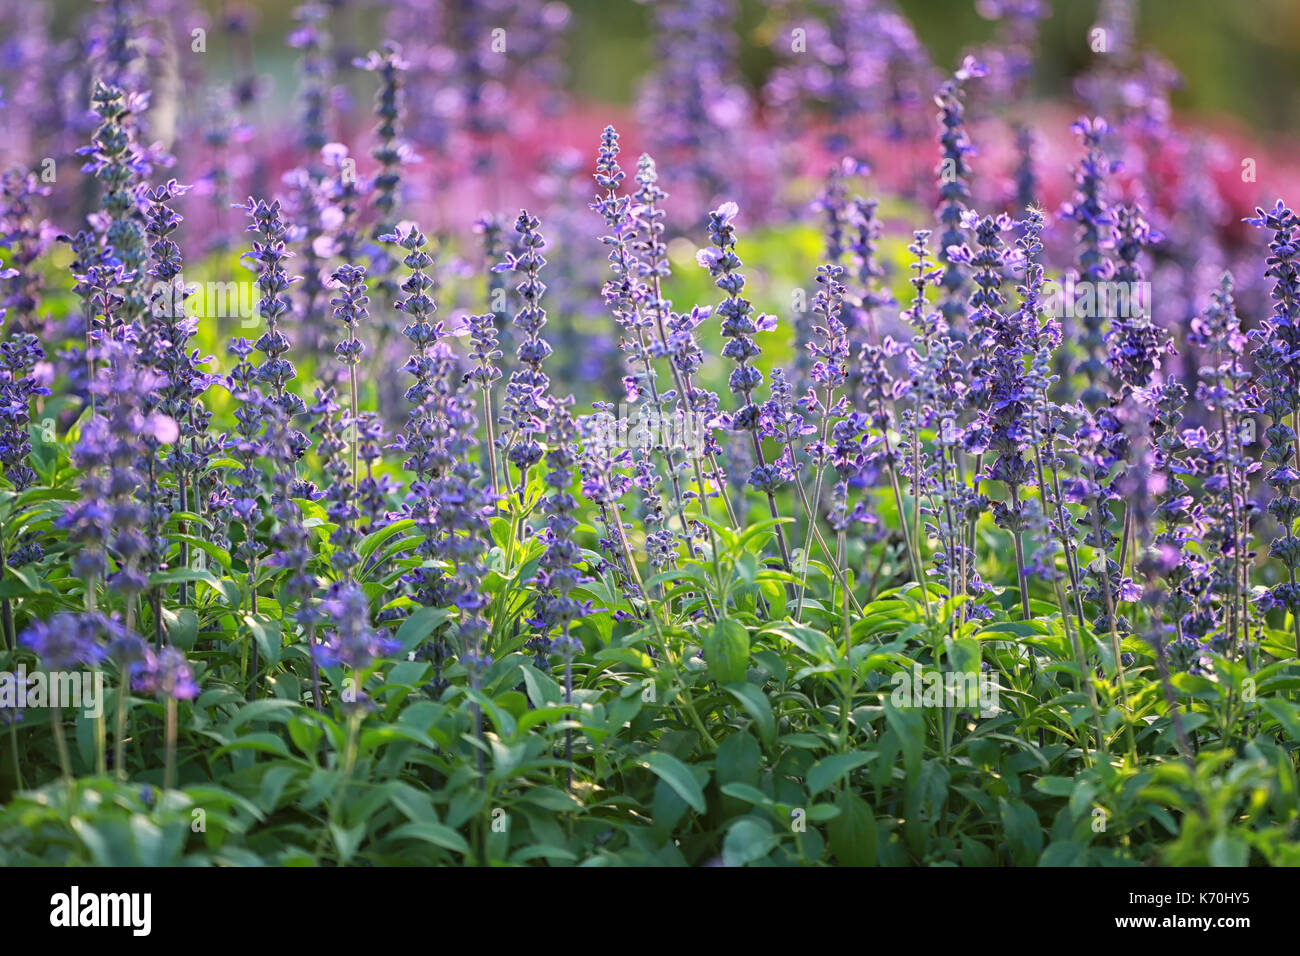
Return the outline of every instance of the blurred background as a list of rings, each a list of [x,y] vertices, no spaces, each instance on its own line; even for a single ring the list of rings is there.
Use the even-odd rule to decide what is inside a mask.
[[[616,393],[623,359],[600,289],[610,277],[591,177],[603,128],[617,126],[629,192],[643,151],[653,155],[665,202],[671,297],[679,303],[711,303],[717,292],[696,262],[710,208],[736,201],[755,303],[771,312],[785,311],[819,264],[845,254],[826,210],[860,198],[879,231],[879,282],[899,298],[909,295],[906,247],[915,228],[937,228],[943,129],[962,125],[965,146],[944,145],[967,157],[968,208],[1020,217],[1029,203],[1048,210],[1047,265],[1053,275],[1076,266],[1076,224],[1069,213],[1084,147],[1073,125],[1080,116],[1105,116],[1113,129],[1101,146],[1118,167],[1107,183],[1108,201],[1139,204],[1162,240],[1151,249],[1157,323],[1186,329],[1227,267],[1238,277],[1238,301],[1249,326],[1268,311],[1260,238],[1241,218],[1300,189],[1300,0],[733,0],[304,0],[294,3],[229,0],[0,0],[0,168],[13,168],[9,245],[33,262],[48,253],[62,269],[71,251],[52,237],[94,224],[101,193],[78,153],[96,134],[89,93],[100,79],[150,98],[132,114],[152,184],[173,177],[195,187],[182,205],[186,273],[198,279],[242,278],[246,214],[232,207],[250,197],[283,200],[302,283],[294,307],[307,326],[304,362],[327,329],[327,276],[343,259],[369,262],[392,349],[402,342],[393,314],[394,263],[381,240],[400,221],[417,222],[439,248],[439,306],[455,323],[507,284],[494,267],[513,241],[521,207],[541,218],[548,262],[548,301],[558,354],[573,357],[564,381],[584,397],[593,381]],[[237,328],[223,316],[203,326],[215,352]],[[494,304],[506,354],[513,354],[508,310]],[[986,63],[988,76],[967,78],[966,57]],[[384,95],[401,85],[385,134]],[[401,411],[400,389],[381,404]]]
[[[1138,34],[1143,44],[1159,52],[1179,70],[1183,81],[1172,98],[1178,112],[1241,124],[1261,132],[1293,132],[1300,124],[1300,0],[1141,0],[1136,5]],[[566,0],[570,15],[566,87],[593,103],[626,104],[632,101],[641,79],[654,62],[651,4],[627,0]],[[1098,20],[1098,0],[1057,0],[1040,29],[1040,51],[1034,83],[1036,95],[1052,97],[1068,92],[1070,79],[1091,64],[1087,30]],[[992,37],[995,26],[979,15],[972,0],[898,0],[897,7],[909,18],[936,63],[955,65],[961,50]],[[209,0],[196,4],[214,20],[243,5],[255,15],[257,26],[252,41],[259,67],[274,79],[274,95],[287,102],[293,94],[294,53],[283,42],[292,26],[293,3],[270,0],[241,4]],[[757,89],[776,62],[769,43],[784,13],[784,3],[740,0],[736,34],[742,42],[736,52],[745,75]],[[17,0],[20,4],[53,6],[53,27],[68,36],[90,4],[83,0]],[[345,39],[358,49],[370,49],[380,43],[383,2],[355,18],[355,29]],[[229,71],[229,64],[213,63],[214,72]]]

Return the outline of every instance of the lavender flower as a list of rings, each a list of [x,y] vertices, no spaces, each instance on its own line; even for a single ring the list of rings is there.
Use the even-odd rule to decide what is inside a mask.
[[[429,480],[413,482],[410,496],[418,501],[424,527],[429,556],[442,561],[447,569],[417,568],[408,577],[429,604],[459,608],[459,661],[466,669],[475,688],[492,659],[486,654],[485,640],[490,626],[486,616],[488,601],[482,589],[482,577],[487,574],[484,559],[490,540],[488,519],[495,509],[493,493],[484,488],[475,458],[477,425],[469,385],[445,343],[438,343],[433,349],[433,383],[429,423],[432,468]],[[447,655],[447,649],[436,647],[432,659],[439,670]],[[440,685],[440,674],[435,677],[435,686]]]
[[[543,502],[547,515],[546,526],[541,535],[545,550],[540,561],[537,583],[539,590],[530,622],[540,631],[528,646],[535,652],[540,669],[550,669],[545,654],[555,650],[566,658],[566,663],[572,659],[570,628],[573,621],[591,612],[591,604],[573,597],[571,591],[585,580],[576,567],[581,555],[575,539],[577,502],[571,492],[577,461],[577,432],[569,409],[572,400],[555,402],[548,422],[546,459],[549,466],[546,481],[550,494]],[[559,634],[553,640],[550,635],[557,630]]]
[[[258,313],[266,322],[266,329],[253,346],[265,356],[257,371],[259,380],[269,388],[268,400],[284,411],[289,418],[302,412],[304,407],[301,399],[289,390],[289,384],[296,376],[296,369],[286,357],[291,343],[281,326],[292,310],[291,301],[286,293],[298,279],[288,275],[283,263],[294,255],[285,246],[287,228],[283,220],[279,200],[268,203],[250,197],[247,204],[237,207],[248,211],[251,222],[246,231],[258,233],[262,239],[254,241],[252,251],[243,255],[255,262],[259,273],[257,282],[261,297],[258,304]]]
[[[1094,292],[1111,277],[1113,269],[1108,254],[1114,224],[1106,197],[1106,178],[1118,168],[1106,159],[1102,151],[1102,141],[1109,131],[1109,125],[1102,118],[1090,119],[1084,117],[1070,127],[1083,141],[1086,152],[1075,172],[1075,192],[1072,200],[1062,205],[1061,218],[1075,221],[1079,256],[1079,281],[1087,283]],[[1080,341],[1086,355],[1078,370],[1084,373],[1087,384],[1081,395],[1084,404],[1095,410],[1106,398],[1101,386],[1104,357],[1103,317],[1099,308],[1085,310]]]
[[[108,219],[104,242],[114,250],[123,270],[125,320],[130,321],[144,317],[147,301],[137,281],[143,275],[146,256],[141,195],[142,183],[151,171],[151,164],[137,146],[133,117],[143,110],[144,100],[119,88],[98,83],[92,96],[92,105],[101,122],[90,145],[77,152],[90,157],[82,170],[92,174],[103,186],[102,206]]]
[[[147,563],[152,555],[156,562],[158,543],[150,537],[151,517],[147,497],[143,501],[135,496],[147,479],[139,469],[142,448],[175,442],[179,434],[175,421],[156,411],[146,413],[140,409],[139,398],[157,390],[162,378],[136,362],[131,347],[116,342],[103,346],[108,362],[94,382],[99,412],[84,425],[72,458],[81,471],[81,500],[59,521],[80,549],[72,564],[89,589],[108,571],[107,553],[111,552],[118,567],[105,581],[129,599],[145,590]]]
[[[298,66],[301,133],[299,143],[312,156],[329,141],[331,67],[328,53],[331,40],[327,22],[329,13],[325,4],[310,0],[295,8],[293,16],[299,25],[289,34],[287,41],[289,46],[301,51]]]
[[[0,175],[0,246],[6,247],[8,268],[0,279],[0,308],[4,308],[9,325],[22,333],[36,334],[41,330],[37,311],[41,301],[43,282],[42,271],[34,266],[48,248],[53,232],[48,222],[36,218],[35,205],[51,193],[51,188],[41,183],[35,173],[19,168],[11,168]]]
[[[253,350],[252,344],[240,336],[229,343],[228,350],[236,361],[224,385],[237,404],[234,412],[235,432],[223,442],[225,448],[241,466],[232,471],[231,482],[215,491],[207,506],[211,513],[226,516],[228,526],[242,526],[242,539],[233,553],[247,564],[251,573],[260,551],[254,532],[262,517],[258,499],[265,478],[257,463],[266,452],[266,444],[262,436],[267,403],[259,386],[257,370],[249,360]]]
[[[1300,405],[1300,379],[1296,358],[1300,351],[1300,219],[1279,199],[1271,211],[1257,208],[1257,215],[1244,221],[1271,232],[1266,274],[1273,279],[1272,313],[1251,335],[1258,344],[1253,354],[1257,374],[1254,410],[1268,416],[1271,423],[1264,433],[1270,445],[1261,454],[1269,469],[1263,481],[1274,490],[1268,509],[1281,526],[1282,534],[1270,543],[1270,555],[1281,561],[1287,572],[1287,580],[1273,587],[1260,602],[1262,607],[1284,606],[1297,618],[1296,631],[1300,635],[1300,588],[1296,579],[1296,568],[1300,561],[1300,539],[1292,533],[1300,511],[1300,499],[1292,493],[1300,478],[1294,463],[1297,437],[1290,423]]]
[[[546,262],[540,251],[547,244],[539,231],[540,221],[525,211],[521,211],[515,227],[518,237],[515,249],[507,255],[499,269],[517,271],[523,278],[515,287],[523,303],[513,322],[520,337],[517,354],[520,365],[509,377],[500,422],[502,429],[501,436],[507,459],[519,472],[519,493],[522,497],[528,470],[542,459],[543,450],[536,437],[544,427],[549,407],[549,379],[543,369],[543,362],[551,353],[551,347],[541,335],[547,320],[541,302],[546,286],[539,275]]]
[[[716,286],[727,296],[713,311],[721,320],[721,334],[728,340],[721,353],[736,364],[729,377],[729,388],[743,402],[735,412],[720,417],[721,424],[737,432],[747,432],[750,436],[756,467],[762,468],[767,464],[758,435],[762,417],[760,407],[753,401],[753,392],[762,382],[762,373],[751,363],[762,352],[751,336],[760,331],[771,331],[777,326],[775,317],[763,314],[755,316],[750,302],[742,296],[745,280],[739,269],[743,265],[735,251],[736,244],[734,220],[740,211],[735,203],[729,201],[710,213],[708,226],[712,248],[701,250],[697,255],[697,262],[710,272]],[[789,570],[790,562],[783,531],[778,525],[776,532],[784,566]],[[766,495],[772,517],[780,517],[774,495],[769,491]]]
[[[1142,216],[1141,208],[1135,205],[1124,205],[1115,210],[1114,245],[1117,260],[1113,277],[1120,285],[1121,293],[1111,327],[1104,335],[1109,367],[1125,388],[1144,388],[1150,386],[1154,373],[1161,368],[1161,354],[1172,351],[1172,344],[1164,331],[1154,325],[1143,312],[1141,305],[1144,274],[1138,259],[1143,249],[1162,240],[1160,234],[1153,232]]]
[[[103,660],[106,654],[103,642],[105,620],[101,615],[90,613],[63,612],[43,621],[36,621],[19,637],[19,643],[35,652],[47,669],[58,671],[73,670],[83,665],[92,666]]]
[[[380,83],[375,102],[376,125],[375,132],[376,143],[370,152],[381,168],[372,181],[371,205],[376,219],[371,235],[376,240],[395,231],[396,223],[394,217],[401,191],[401,167],[415,159],[409,148],[399,138],[403,114],[402,75],[411,65],[403,58],[400,45],[390,41],[384,44],[382,52],[372,51],[365,60],[355,62],[358,67],[379,74]],[[390,303],[396,300],[398,288],[392,277],[394,262],[380,243],[372,248],[371,272],[376,290]]]
[[[361,560],[355,549],[360,537],[357,526],[361,516],[356,500],[355,474],[348,460],[349,443],[343,436],[343,429],[338,405],[334,402],[334,389],[317,387],[315,395],[316,401],[308,411],[315,420],[312,430],[318,435],[317,452],[323,470],[329,481],[324,494],[328,503],[326,509],[329,519],[337,526],[329,539],[336,549],[331,557],[331,562],[337,570],[350,574]]]
[[[402,331],[414,349],[403,369],[416,379],[404,394],[410,406],[405,429],[393,445],[408,455],[404,466],[422,480],[430,475],[426,429],[429,414],[428,401],[433,393],[433,368],[430,358],[430,349],[444,333],[442,323],[434,320],[437,304],[429,293],[435,289],[434,279],[426,272],[433,264],[433,258],[424,250],[428,239],[413,224],[404,231],[382,237],[383,241],[394,242],[406,251],[404,262],[411,273],[400,287],[404,295],[395,305],[396,309],[408,316],[409,321]]]
[[[344,264],[331,277],[339,292],[331,301],[334,318],[343,323],[346,330],[346,337],[334,347],[336,359],[350,370],[358,365],[366,349],[357,336],[359,326],[369,318],[366,273],[365,267]]]
[[[1084,505],[1087,513],[1086,533],[1082,541],[1094,549],[1095,559],[1086,569],[1086,576],[1092,582],[1083,589],[1082,599],[1098,603],[1100,610],[1094,621],[1094,629],[1099,632],[1125,633],[1131,630],[1129,622],[1118,615],[1118,601],[1135,600],[1140,594],[1131,580],[1123,576],[1121,565],[1111,555],[1118,541],[1111,529],[1114,519],[1110,503],[1121,499],[1115,473],[1116,466],[1127,460],[1128,444],[1123,425],[1109,408],[1100,409],[1095,415],[1080,403],[1068,411],[1079,422],[1073,438],[1079,462],[1079,475],[1065,483],[1063,489],[1066,500]]]
[[[682,488],[687,456],[679,460],[674,442],[663,440],[668,428],[683,425],[696,437],[704,435],[703,448],[695,448],[691,458],[706,513],[710,496],[702,460],[707,454],[713,467],[708,477],[721,484],[722,476],[710,435],[717,412],[716,395],[696,387],[692,377],[703,359],[692,333],[706,313],[694,309],[687,315],[675,315],[662,292],[662,283],[669,273],[662,207],[666,194],[659,186],[655,163],[644,154],[638,163],[634,196],[618,196],[624,174],[618,162],[619,136],[611,126],[603,132],[595,177],[601,192],[591,207],[601,214],[611,232],[601,240],[611,248],[608,258],[614,278],[603,286],[604,298],[624,332],[621,343],[629,371],[622,381],[629,401],[641,404],[639,415],[648,439],[640,443],[640,455],[661,451],[672,487],[673,505],[684,539],[690,529],[685,508],[691,494]],[[675,389],[661,390],[655,360],[661,357],[669,358]],[[656,464],[638,465],[643,484],[658,472]]]
[[[38,383],[35,374],[36,366],[44,360],[45,354],[37,337],[20,330],[0,342],[0,467],[5,477],[16,491],[21,491],[33,484],[38,476],[26,461],[32,449],[29,428],[31,417],[31,404],[34,397],[51,395],[50,389]],[[8,319],[7,310],[0,308],[0,322]],[[4,270],[0,262],[0,279],[14,270]]]
[[[356,584],[344,583],[339,585],[322,602],[322,618],[330,623],[324,634],[324,642],[315,649],[316,658],[324,666],[341,666],[357,671],[365,671],[381,658],[394,652],[398,644],[383,630],[377,629],[371,624],[369,602],[363,590]]]
[[[960,228],[963,214],[968,210],[971,201],[970,182],[972,171],[967,158],[975,152],[966,129],[963,100],[965,81],[986,75],[986,68],[968,56],[951,79],[944,83],[935,95],[935,103],[940,107],[940,163],[936,170],[940,182],[939,193],[940,204],[936,212],[943,229],[939,239],[939,260],[945,267],[942,287],[944,294],[941,311],[952,333],[960,338],[964,329],[966,313],[964,300],[966,279],[960,265],[949,261],[946,250],[962,243]]]
[[[181,251],[173,238],[183,219],[171,209],[170,202],[189,190],[172,180],[144,194],[149,206],[146,230],[150,245],[150,276],[155,280],[150,299],[150,313],[159,350],[157,369],[166,379],[159,391],[158,410],[177,422],[181,440],[174,446],[170,458],[182,511],[199,510],[198,506],[191,508],[191,489],[197,491],[217,446],[207,434],[212,414],[203,404],[203,396],[216,377],[204,369],[213,360],[188,347],[190,340],[197,332],[198,320],[186,314],[184,304],[192,292],[183,280]],[[188,542],[182,542],[182,563],[188,564]]]
[[[1177,639],[1173,649],[1176,663],[1186,668],[1201,651],[1200,640],[1217,622],[1226,633],[1226,646],[1242,646],[1249,654],[1252,617],[1249,599],[1250,525],[1257,508],[1249,496],[1251,476],[1261,465],[1250,458],[1245,446],[1253,439],[1254,423],[1249,386],[1251,376],[1242,363],[1247,338],[1241,329],[1232,294],[1233,278],[1225,271],[1204,315],[1195,319],[1189,341],[1205,348],[1210,364],[1202,368],[1195,396],[1218,427],[1208,433],[1204,427],[1185,430],[1180,437],[1189,457],[1199,462],[1207,498],[1198,530],[1206,564],[1192,566],[1192,574],[1171,597],[1170,610],[1175,619]]]
[[[857,197],[853,200],[849,219],[854,228],[854,237],[850,245],[851,257],[857,292],[851,313],[853,321],[847,322],[852,342],[856,345],[867,339],[878,341],[880,337],[877,319],[877,311],[897,306],[897,302],[882,281],[887,275],[878,260],[878,248],[884,229],[876,214],[878,204],[876,200]]]
[[[133,675],[132,686],[139,691],[152,694],[161,699],[192,700],[199,695],[199,686],[195,680],[192,668],[182,652],[171,646],[156,652],[150,648],[145,651],[146,656],[144,661],[132,668]]]

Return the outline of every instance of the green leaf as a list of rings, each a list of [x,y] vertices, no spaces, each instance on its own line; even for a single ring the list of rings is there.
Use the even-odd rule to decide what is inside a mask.
[[[1012,858],[1017,865],[1030,866],[1037,862],[1043,846],[1043,831],[1037,815],[1032,808],[1020,800],[1009,801],[1004,798],[999,798],[998,803],[1003,829]]]
[[[1209,848],[1209,857],[1211,865],[1217,867],[1244,867],[1248,865],[1250,852],[1249,844],[1241,837],[1228,833],[1219,833],[1211,842]]]
[[[1059,841],[1051,844],[1044,850],[1038,862],[1039,867],[1081,867],[1087,865],[1087,848],[1085,844],[1075,841]]]
[[[667,783],[692,809],[701,814],[705,813],[707,808],[703,792],[688,767],[678,759],[667,753],[655,752],[646,755],[641,764]]]
[[[835,805],[841,813],[827,824],[828,844],[837,861],[843,866],[875,866],[877,862],[877,828],[873,809],[866,801],[851,791],[845,790],[840,793]]]
[[[260,666],[267,669],[273,668],[280,661],[283,645],[279,622],[267,619],[261,619],[248,615],[244,618],[258,646],[261,657]]]
[[[199,628],[199,619],[193,610],[185,608],[176,613],[163,609],[163,617],[171,643],[187,651],[192,650],[196,642]]]
[[[422,642],[428,639],[441,624],[450,618],[449,609],[428,607],[417,610],[406,619],[399,628],[395,637],[401,647],[402,656],[408,654]]]
[[[919,777],[924,743],[924,725],[922,716],[913,708],[898,708],[887,698],[883,704],[888,725],[899,741],[903,756],[905,771],[910,784]]]
[[[726,866],[743,866],[765,858],[779,843],[779,838],[772,833],[771,826],[767,821],[746,816],[735,822],[728,831],[723,843],[723,858]]]
[[[412,839],[467,856],[471,853],[468,843],[458,832],[443,824],[432,822],[411,822],[392,830],[391,837],[395,839]]]
[[[878,751],[863,752],[833,755],[819,761],[810,768],[806,777],[809,796],[815,796],[837,782],[846,774],[878,757]]]
[[[415,523],[413,519],[401,519],[385,526],[365,536],[358,545],[357,550],[358,556],[363,559],[367,558],[374,553],[377,548],[390,538],[413,527]]]
[[[709,673],[720,684],[745,682],[748,666],[750,643],[748,630],[740,623],[730,618],[722,617],[717,620],[703,641],[703,650]]]
[[[775,738],[776,724],[770,704],[767,698],[759,688],[747,683],[731,683],[724,686],[724,690],[735,697],[756,724],[761,738],[766,745],[770,746]]]
[[[548,676],[538,671],[532,666],[528,664],[520,664],[529,700],[534,708],[539,708],[562,702],[564,695],[563,689],[558,683]]]

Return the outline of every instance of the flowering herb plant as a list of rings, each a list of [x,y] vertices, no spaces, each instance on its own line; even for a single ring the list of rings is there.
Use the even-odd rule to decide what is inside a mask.
[[[273,103],[252,59],[247,13],[208,24],[195,4],[113,0],[86,14],[66,43],[29,4],[1,4],[5,138],[0,221],[0,864],[1300,864],[1296,737],[1300,732],[1300,216],[1275,196],[1231,194],[1168,116],[1169,69],[1125,46],[1080,78],[1074,124],[1028,108],[1043,1],[980,2],[997,36],[941,71],[887,0],[778,5],[802,33],[761,85],[744,77],[731,0],[655,3],[656,64],[632,124],[585,126],[580,143],[543,141],[575,113],[560,78],[572,12],[557,2],[390,3],[371,49],[353,49],[355,0],[300,4],[288,42],[299,65],[293,102]],[[225,81],[209,80],[171,47],[191,30],[233,53]],[[1123,40],[1132,12],[1112,2],[1099,28]],[[102,700],[50,696],[82,684],[105,687]],[[1171,199],[1168,162],[1185,159]]]

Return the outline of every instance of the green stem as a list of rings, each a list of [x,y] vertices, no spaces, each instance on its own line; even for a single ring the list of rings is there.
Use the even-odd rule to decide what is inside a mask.
[[[125,752],[129,698],[129,672],[123,665],[119,678],[115,724],[114,761],[114,771],[119,780],[124,782],[128,779]]]
[[[486,448],[488,456],[489,471],[494,498],[500,498],[500,492],[496,454],[496,442],[493,418],[492,403],[492,395],[490,387],[486,386],[482,389],[483,396],[484,416],[486,427]]]
[[[1115,617],[1116,613],[1106,552],[1102,551],[1099,557],[1102,564],[1101,573],[1104,584],[1103,591],[1111,641],[1112,653],[1114,658],[1122,708],[1126,741],[1132,759],[1137,763],[1137,753],[1130,720],[1130,705],[1127,690],[1126,673],[1122,658],[1122,651]],[[1094,532],[1098,541],[1102,541],[1102,533],[1096,509],[1092,509]]]
[[[71,761],[67,741],[62,723],[63,719],[62,708],[57,706],[51,713],[52,720],[51,724],[62,773],[71,795],[74,780],[71,768]]]
[[[6,597],[0,602],[0,618],[3,624],[3,632],[6,649],[12,652],[16,649],[15,629],[12,606],[10,598]],[[0,524],[0,582],[4,581],[8,576],[7,556],[2,542],[4,530]]]
[[[167,792],[174,788],[176,778],[176,757],[178,730],[178,707],[176,699],[169,695],[166,701],[165,710],[165,768],[163,790]]]
[[[852,644],[849,589],[843,588],[844,599],[842,603],[842,623],[846,672],[844,694],[840,717],[840,742],[841,752],[845,752],[849,749],[850,719],[853,698],[856,688],[856,677],[852,662]],[[837,548],[841,570],[843,570],[843,560],[847,552],[846,533],[843,529],[837,533]]]
[[[25,785],[21,770],[21,764],[17,733],[17,721],[11,721],[9,727],[9,734],[12,758],[14,765],[16,790],[21,790],[25,789]]]

